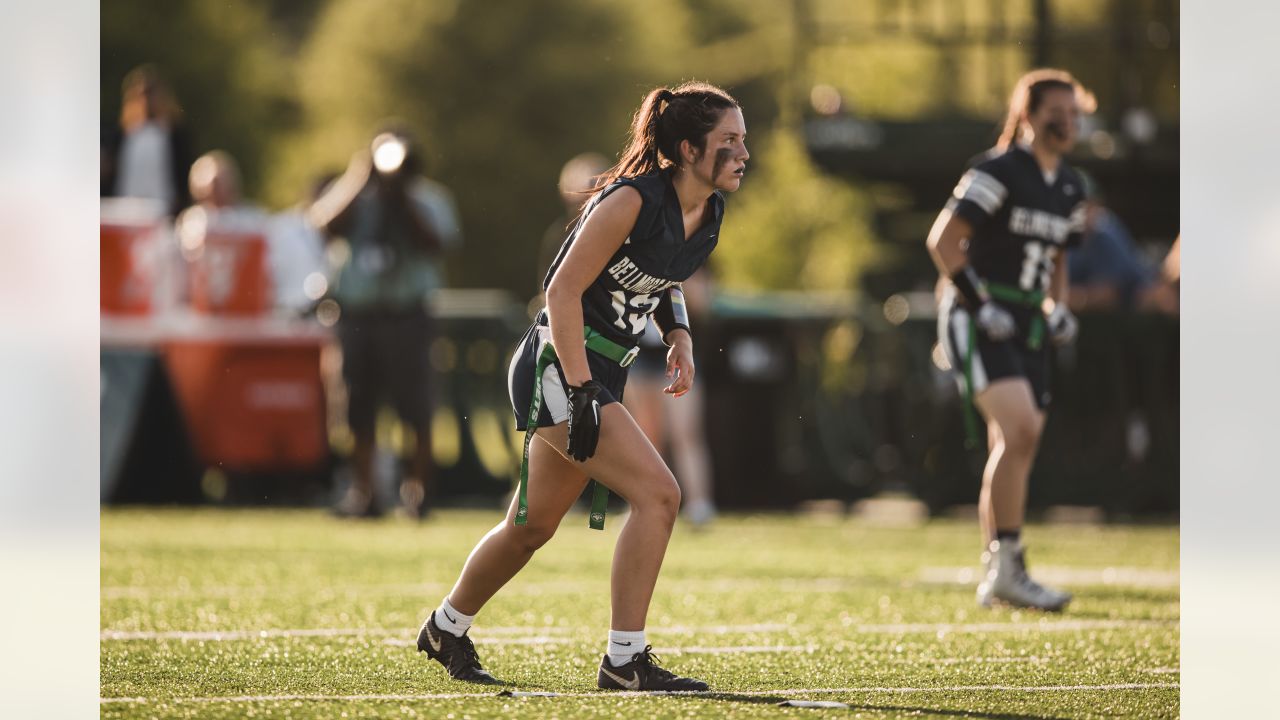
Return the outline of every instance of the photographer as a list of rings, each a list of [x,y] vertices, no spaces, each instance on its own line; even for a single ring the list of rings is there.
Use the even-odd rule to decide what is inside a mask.
[[[420,175],[420,150],[404,127],[389,126],[375,137],[369,149],[355,153],[346,172],[321,195],[311,208],[311,222],[326,233],[327,242],[345,243],[345,250],[330,254],[341,259],[330,295],[341,309],[337,330],[343,356],[343,374],[348,390],[348,421],[355,439],[353,483],[334,511],[343,516],[370,517],[382,514],[373,486],[377,410],[382,402],[391,402],[403,422],[415,430],[416,440],[411,472],[401,484],[400,497],[406,512],[418,518],[424,513],[432,472],[430,429],[431,409],[429,349],[435,333],[428,302],[430,293],[443,285],[440,256],[462,240],[455,205],[447,188]]]

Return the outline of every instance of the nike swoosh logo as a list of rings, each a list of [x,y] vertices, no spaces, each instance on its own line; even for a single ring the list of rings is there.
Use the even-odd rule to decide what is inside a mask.
[[[455,619],[448,615],[447,611],[442,611],[443,613],[450,622],[454,623],[458,622]]]
[[[432,648],[435,652],[440,652],[441,648],[441,641],[437,638],[433,636],[430,624],[428,624],[426,629],[429,643]]]
[[[592,403],[593,414],[596,426],[597,425],[598,427],[600,423],[599,418],[599,409],[600,407],[598,401],[593,400]]]
[[[629,680],[621,677],[611,672],[605,667],[601,666],[601,671],[624,687],[629,690],[640,690],[640,683],[638,674],[634,676]]]
[[[615,644],[622,646],[629,647],[632,645],[632,642],[626,642],[614,641],[614,645]]]

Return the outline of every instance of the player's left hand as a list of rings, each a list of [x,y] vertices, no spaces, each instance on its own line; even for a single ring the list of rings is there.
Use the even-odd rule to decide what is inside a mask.
[[[1068,309],[1064,303],[1056,303],[1047,319],[1047,325],[1053,342],[1058,345],[1065,345],[1074,341],[1078,332],[1078,321],[1072,312]]]
[[[681,329],[672,332],[672,345],[667,355],[666,377],[671,379],[671,383],[664,389],[664,393],[679,397],[686,393],[691,389],[695,373],[692,349],[692,340],[688,333]]]

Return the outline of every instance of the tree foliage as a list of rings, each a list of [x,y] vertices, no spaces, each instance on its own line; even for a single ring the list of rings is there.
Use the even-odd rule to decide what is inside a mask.
[[[453,189],[462,214],[466,247],[451,264],[451,277],[458,284],[498,286],[533,292],[533,267],[543,230],[560,213],[556,184],[561,163],[579,152],[592,149],[613,155],[624,143],[631,113],[649,87],[667,80],[675,47],[668,34],[635,27],[635,13],[625,5],[577,0],[547,0],[537,3],[508,0],[480,3],[334,0],[320,19],[299,68],[299,92],[306,115],[306,128],[292,142],[275,175],[280,186],[296,186],[311,172],[344,166],[350,153],[368,143],[380,119],[395,116],[416,130],[425,152],[428,173]],[[680,12],[667,15],[679,38]]]
[[[173,89],[198,153],[219,147],[231,153],[241,165],[248,195],[261,193],[273,143],[296,124],[297,114],[290,87],[292,64],[285,58],[262,6],[249,0],[222,0],[218,2],[154,2],[147,0],[114,0],[101,12],[101,120],[106,126],[114,123],[120,112],[122,79],[128,71],[143,63],[155,63]]]
[[[716,251],[717,272],[726,285],[744,290],[790,289],[839,290],[855,288],[860,272],[874,257],[867,198],[846,182],[826,175],[813,165],[796,133],[780,128],[756,143],[750,170],[740,190],[728,202],[721,244]]]

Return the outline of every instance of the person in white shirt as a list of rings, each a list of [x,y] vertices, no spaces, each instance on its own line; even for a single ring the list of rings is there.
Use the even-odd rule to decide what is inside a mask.
[[[107,132],[103,139],[100,194],[105,197],[127,197],[151,199],[160,202],[171,217],[192,202],[187,189],[186,176],[192,157],[189,140],[181,122],[181,110],[172,93],[154,66],[144,65],[130,72],[125,78],[122,86],[123,100],[118,126]]]

